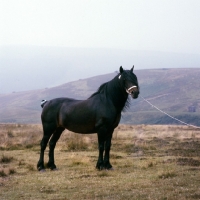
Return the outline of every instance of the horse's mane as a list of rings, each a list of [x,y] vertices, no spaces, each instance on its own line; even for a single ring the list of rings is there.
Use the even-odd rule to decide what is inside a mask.
[[[115,80],[117,79],[113,78],[111,81],[107,82],[106,82],[101,85],[100,86],[96,92],[91,95],[88,99],[89,99],[95,96],[96,95],[105,93],[103,94],[108,95],[106,93],[106,89],[108,85],[108,84],[112,82],[112,84],[116,85],[115,84]],[[122,109],[122,111],[126,111],[130,106],[130,98],[128,97]]]
[[[114,87],[116,84],[116,79],[117,81],[116,77],[118,77],[118,75],[115,77],[110,81],[104,83],[100,85],[100,86],[97,90],[97,91],[92,94],[88,99],[89,99],[99,94],[103,94],[107,96],[107,92],[106,92],[108,85],[108,84],[112,84]],[[131,103],[130,98],[129,96],[126,100],[126,101],[123,106],[121,111],[125,112],[130,106]],[[109,93],[110,94],[112,93],[112,89]],[[121,104],[119,101],[119,106],[120,108],[120,104]]]
[[[104,92],[107,84],[109,83],[107,82],[106,82],[101,85],[100,86],[96,92],[91,95],[88,99],[89,99],[94,96],[96,95]]]

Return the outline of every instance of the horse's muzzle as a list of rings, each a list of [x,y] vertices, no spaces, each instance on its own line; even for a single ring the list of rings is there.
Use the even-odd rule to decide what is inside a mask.
[[[133,99],[134,99],[138,98],[139,94],[139,91],[135,92],[132,92],[131,95]]]

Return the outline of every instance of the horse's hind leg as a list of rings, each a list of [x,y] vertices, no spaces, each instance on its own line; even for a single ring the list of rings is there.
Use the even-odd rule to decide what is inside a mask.
[[[51,138],[49,144],[49,160],[47,165],[49,169],[50,168],[52,170],[56,169],[56,166],[54,160],[54,151],[56,144],[59,139],[61,135],[64,130],[64,128],[60,127],[58,127]]]
[[[37,165],[37,169],[40,171],[45,169],[44,164],[44,152],[46,148],[48,142],[50,138],[54,131],[54,129],[50,126],[45,126],[43,123],[43,137],[40,144],[41,148],[40,157]]]

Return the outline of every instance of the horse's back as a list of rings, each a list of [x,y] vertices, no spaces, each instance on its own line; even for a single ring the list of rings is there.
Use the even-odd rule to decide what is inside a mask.
[[[64,98],[64,97],[62,98],[57,98],[47,101],[44,106],[42,112],[41,116],[42,122],[48,121],[49,122],[56,120],[56,118],[60,110],[64,103],[65,104],[70,104],[70,102],[79,101],[74,99],[68,98]]]

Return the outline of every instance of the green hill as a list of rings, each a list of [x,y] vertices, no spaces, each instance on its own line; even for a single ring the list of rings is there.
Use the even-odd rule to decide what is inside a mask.
[[[159,108],[165,111],[171,115],[187,123],[190,123],[196,125],[200,125],[200,94],[199,90],[200,84],[200,68],[196,68],[192,69],[162,69],[140,70],[135,70],[135,74],[137,75],[139,81],[141,94],[143,97]],[[0,102],[1,106],[0,113],[0,122],[3,123],[11,122],[18,123],[40,123],[40,115],[41,111],[40,102],[43,99],[50,99],[58,97],[69,97],[79,99],[84,99],[89,97],[92,93],[96,91],[101,84],[112,79],[117,74],[116,73],[107,74],[93,77],[86,79],[81,79],[77,81],[71,82],[55,87],[32,91],[19,92],[8,94],[4,94],[0,95]],[[131,105],[123,114],[121,122],[131,124],[179,124],[178,122],[161,113],[151,106],[141,98],[135,100],[131,100]]]

